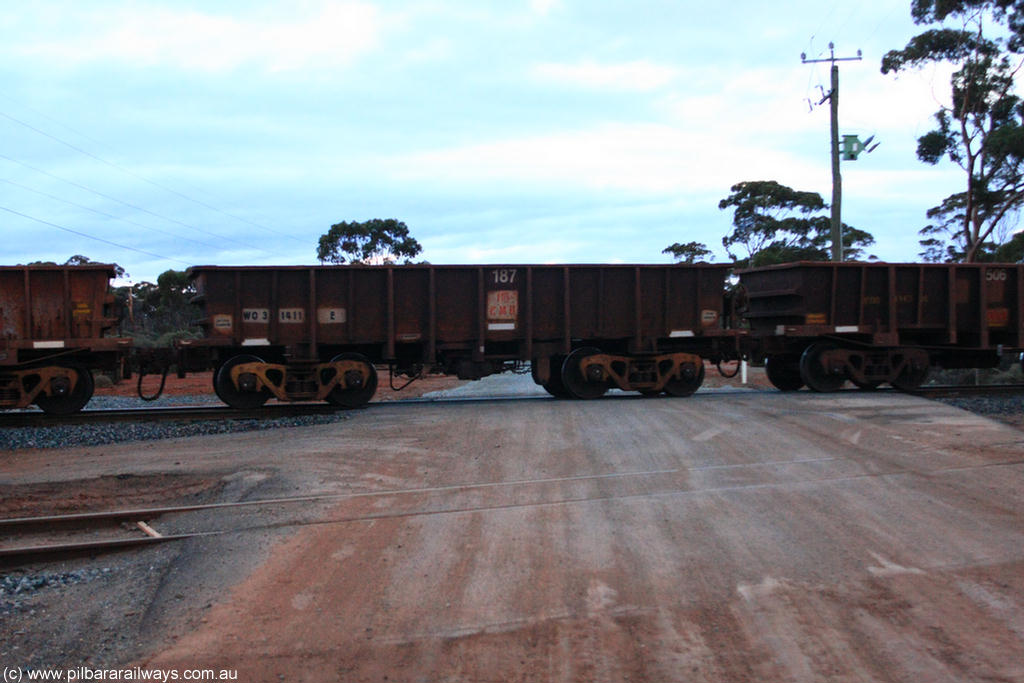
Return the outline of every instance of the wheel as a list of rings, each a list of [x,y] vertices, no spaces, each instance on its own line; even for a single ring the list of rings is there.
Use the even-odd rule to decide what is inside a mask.
[[[561,370],[565,357],[561,355],[554,355],[543,360],[549,363],[549,376],[547,381],[540,385],[552,396],[558,398],[572,398],[562,381]]]
[[[828,371],[823,362],[823,355],[836,347],[831,344],[822,342],[816,342],[807,347],[801,357],[799,366],[801,378],[806,385],[814,391],[826,393],[836,391],[842,387],[846,380],[845,374],[835,374]]]
[[[765,363],[765,369],[768,380],[778,389],[785,392],[798,390],[805,385],[800,375],[799,359],[795,357],[778,355],[779,356],[767,356]]]
[[[94,391],[94,381],[91,373],[88,369],[78,366],[64,366],[76,376],[75,386],[73,390],[68,391],[67,381],[56,380],[54,389],[65,393],[56,393],[50,396],[42,395],[37,397],[35,403],[46,413],[56,415],[68,415],[80,411],[90,400]]]
[[[591,348],[581,348],[575,350],[566,357],[561,367],[561,377],[564,388],[571,397],[581,399],[595,399],[605,394],[609,387],[608,383],[600,379],[584,377],[579,363],[586,357],[600,353],[599,349]]]
[[[361,386],[355,384],[362,379],[362,374],[350,370],[349,376],[345,378],[348,389],[338,385],[328,395],[326,400],[333,405],[345,408],[358,408],[369,402],[375,393],[378,383],[377,373],[373,365],[367,357],[357,353],[343,353],[332,358],[330,362],[347,361],[356,361],[364,364],[369,370],[369,379]]]
[[[252,409],[260,407],[271,397],[271,393],[264,387],[257,391],[248,391],[236,388],[230,377],[231,369],[241,364],[250,363],[264,363],[262,359],[254,355],[242,354],[231,358],[221,365],[214,374],[214,388],[217,395],[225,404],[237,409]]]
[[[666,384],[664,389],[667,394],[674,397],[684,397],[689,396],[696,392],[703,382],[705,375],[705,370],[703,361],[702,361],[694,377],[687,379],[680,379],[672,378]]]
[[[567,391],[562,383],[560,374],[557,379],[553,378],[546,383],[541,385],[550,395],[556,398],[574,398]]]
[[[541,386],[552,396],[556,398],[573,398],[561,383],[560,377],[557,381],[553,380]]]
[[[918,389],[926,380],[930,371],[929,365],[917,366],[908,362],[904,366],[899,375],[890,382],[893,387],[901,391],[912,391]]]

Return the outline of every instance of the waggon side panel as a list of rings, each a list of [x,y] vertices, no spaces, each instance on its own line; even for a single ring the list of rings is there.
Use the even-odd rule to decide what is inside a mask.
[[[499,356],[529,358],[535,345],[548,344],[567,350],[578,340],[614,340],[638,352],[655,352],[660,340],[721,335],[723,285],[728,266],[690,265],[526,265],[440,266],[414,265],[410,266],[196,267],[191,270],[198,287],[208,338],[198,345],[380,347],[381,358],[388,359],[415,345],[426,360],[433,360],[438,352],[451,349],[471,350],[478,358],[493,344],[505,344]]]
[[[0,330],[8,348],[31,348],[48,343],[55,346],[59,341],[65,348],[106,343],[110,339],[103,336],[117,323],[108,313],[107,308],[111,301],[108,291],[109,280],[115,274],[112,266],[100,263],[78,266],[14,266],[0,267]]]
[[[806,262],[741,271],[740,277],[750,302],[747,316],[756,337],[811,337],[821,335],[862,335],[881,345],[957,346],[964,348],[989,349],[1000,345],[1013,348],[1022,346],[1022,294],[1024,266],[1017,264],[938,264],[832,263]]]
[[[6,268],[0,270],[0,334],[3,340],[8,341],[30,337],[26,327],[28,318],[27,313],[25,291],[26,273],[21,269],[15,269]]]

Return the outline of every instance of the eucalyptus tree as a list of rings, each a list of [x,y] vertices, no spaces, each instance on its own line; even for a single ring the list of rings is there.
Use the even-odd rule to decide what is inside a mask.
[[[394,219],[374,219],[362,222],[342,222],[332,225],[329,231],[319,238],[317,257],[321,263],[326,262],[341,264],[348,262],[355,264],[378,265],[396,262],[399,258],[403,258],[408,262],[422,251],[422,247],[418,241],[412,237],[405,223]]]
[[[685,243],[675,243],[665,248],[662,252],[663,253],[672,255],[676,262],[685,263],[693,263],[704,260],[713,253],[704,243],[693,241]]]
[[[910,11],[916,24],[936,26],[910,39],[904,48],[886,53],[880,67],[883,75],[940,63],[953,64],[949,98],[934,116],[936,127],[918,139],[917,157],[932,166],[947,158],[966,174],[965,190],[950,195],[926,213],[932,222],[921,230],[925,260],[983,261],[1012,232],[1019,209],[1024,205],[1024,104],[1014,91],[1015,79],[1021,67],[1020,53],[1024,51],[1024,0],[913,0]]]
[[[719,210],[733,209],[733,231],[721,239],[723,246],[738,267],[753,267],[800,260],[826,261],[831,257],[831,218],[825,212],[829,208],[819,193],[795,190],[775,181],[744,181],[732,186],[730,195],[719,202]],[[843,224],[843,252],[850,261],[864,258],[864,249],[875,241],[869,233]]]

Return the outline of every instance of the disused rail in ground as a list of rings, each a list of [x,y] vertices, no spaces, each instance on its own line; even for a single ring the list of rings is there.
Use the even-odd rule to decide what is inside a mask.
[[[405,495],[452,493],[476,489],[488,489],[592,480],[616,479],[667,474],[676,470],[654,470],[620,473],[576,476],[502,482],[475,482],[451,485],[341,493],[327,493],[254,500],[127,509],[0,519],[0,537],[9,544],[27,536],[43,533],[51,536],[76,530],[85,535],[118,528],[117,536],[100,539],[53,541],[16,545],[0,545],[0,567],[16,567],[38,561],[53,561],[186,539],[228,533],[233,530],[199,531],[163,535],[148,524],[163,515],[220,511],[250,507],[260,507]],[[274,526],[294,526],[302,523],[292,522]],[[380,515],[369,515],[367,519],[376,518]],[[356,521],[358,518],[337,521]]]
[[[8,545],[0,547],[0,567],[18,567],[38,561],[54,561],[174,541],[269,529],[371,521],[376,520],[591,503],[606,501],[720,494],[725,491],[797,486],[809,482],[838,482],[918,474],[916,470],[901,466],[882,471],[820,476],[798,482],[739,483],[708,488],[690,488],[677,482],[672,475],[682,475],[680,481],[693,481],[688,471],[727,467],[780,467],[821,460],[796,458],[765,463],[699,466],[503,481],[485,481],[435,486],[340,493],[336,492],[266,499],[0,519],[0,535],[9,544],[23,537],[42,532],[51,537],[44,542],[31,545]],[[433,496],[452,496],[453,505],[431,505],[426,501],[408,508],[380,509],[371,505],[352,514],[334,513],[314,519],[259,520],[254,524],[210,530],[196,530],[163,535],[157,530],[163,527],[157,520],[164,515],[225,511],[233,509],[333,501],[338,502],[402,496]],[[578,493],[564,488],[567,484],[636,480],[649,477],[652,486],[626,487],[618,493],[603,484]],[[113,526],[118,534],[99,539],[54,541],[61,529],[82,529],[84,534],[93,534]],[[473,497],[460,503],[457,494],[468,492],[511,488],[512,493],[504,499],[488,502]],[[561,493],[553,496],[523,497],[519,489],[553,486]],[[1020,458],[976,464],[970,468],[1017,467],[1024,463]],[[963,466],[938,467],[932,471],[963,470]]]
[[[85,513],[39,517],[4,519],[0,521],[0,534],[7,543],[17,542],[26,536],[45,532],[51,535],[78,530],[77,535],[72,535],[73,540],[51,540],[20,545],[9,545],[0,547],[0,567],[15,567],[37,561],[53,561],[129,548],[151,545],[203,535],[195,533],[165,535],[158,532],[149,525],[140,511],[128,510],[115,512]],[[76,540],[83,536],[92,536],[104,532],[104,539]],[[125,524],[133,520],[135,525]]]

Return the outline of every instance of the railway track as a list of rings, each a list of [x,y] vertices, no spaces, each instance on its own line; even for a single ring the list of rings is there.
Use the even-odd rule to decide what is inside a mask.
[[[281,404],[246,410],[242,410],[219,405],[200,406],[152,407],[141,408],[84,410],[67,416],[50,415],[39,411],[26,411],[0,414],[0,427],[33,427],[120,422],[192,421],[242,419],[269,419],[310,415],[331,414],[341,409],[325,404]]]
[[[348,410],[325,403],[274,403],[257,409],[243,410],[229,408],[224,405],[191,405],[187,407],[145,408],[110,410],[88,410],[66,416],[48,415],[39,411],[26,411],[11,413],[0,413],[0,427],[44,427],[91,424],[145,422],[194,422],[228,420],[268,420],[320,415],[331,415]],[[904,393],[931,398],[943,398],[992,395],[1011,395],[1024,393],[1024,384],[991,384],[987,385],[950,385],[926,386]],[[496,396],[462,396],[424,397],[367,403],[366,410],[376,410],[392,404],[455,403],[518,400],[551,400],[547,395]],[[606,397],[620,400],[641,397],[630,394],[616,394]],[[839,392],[865,393],[851,386]],[[893,387],[881,387],[877,392],[894,392]],[[775,389],[766,389],[767,392],[774,393]]]
[[[51,415],[35,410],[0,413],[0,427],[37,427],[126,422],[158,422],[224,420],[263,420],[314,415],[328,415],[353,410],[322,403],[282,403],[246,410],[220,405],[134,408],[126,409],[105,409],[85,410],[66,416]],[[546,395],[532,396],[490,396],[470,397],[414,398],[371,403],[361,407],[367,409],[378,409],[385,406],[399,404],[472,403],[517,400],[546,400],[550,398]]]
[[[220,405],[85,410],[68,416],[49,415],[38,411],[0,412],[0,427],[40,427],[88,424],[144,422],[184,422],[234,420],[264,420],[315,415],[328,415],[346,411],[347,409],[321,403],[273,404],[254,409],[242,410]],[[972,396],[1024,394],[1024,384],[1003,384],[999,385],[928,386],[906,393],[927,398],[943,398]],[[366,404],[365,409],[377,409],[393,404],[414,405],[441,403],[470,403],[529,400],[552,400],[547,395],[531,396],[501,396],[418,398]],[[625,394],[607,398],[641,400],[639,396]],[[838,392],[866,393],[852,386]],[[890,386],[876,390],[880,392],[896,392]],[[765,391],[774,393],[774,389]]]

